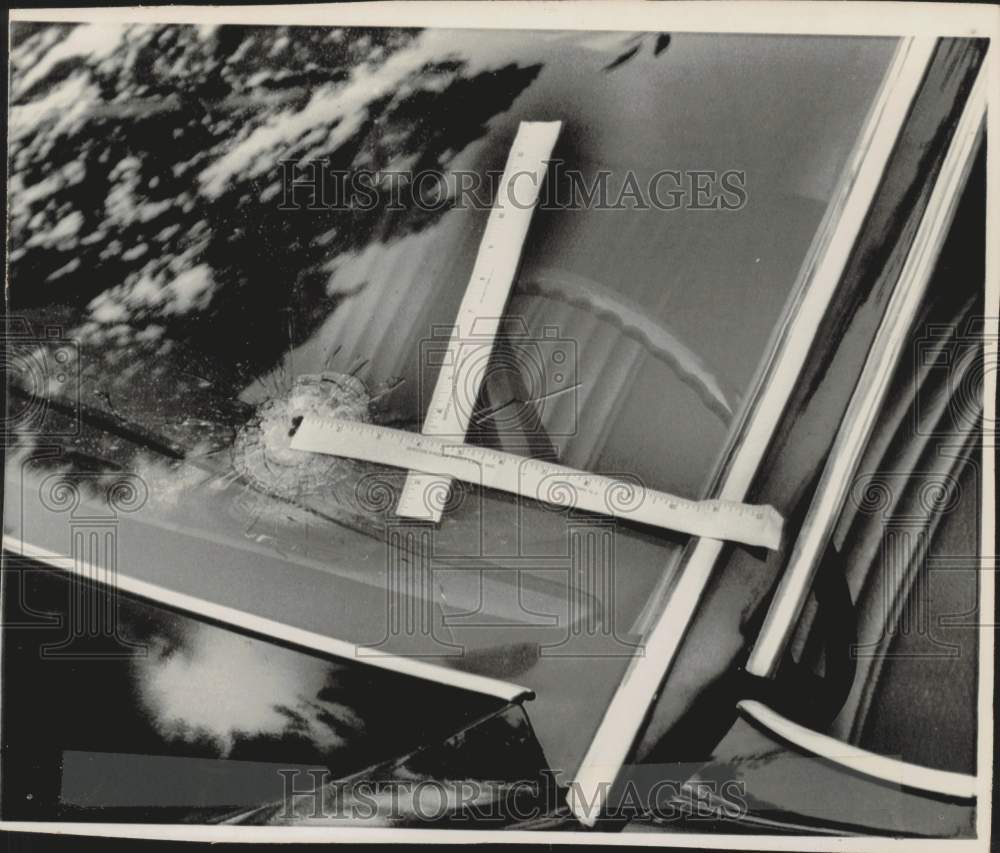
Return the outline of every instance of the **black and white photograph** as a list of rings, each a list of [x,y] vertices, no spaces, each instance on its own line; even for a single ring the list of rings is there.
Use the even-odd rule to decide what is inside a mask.
[[[998,6],[912,3],[466,2],[20,9],[9,12],[0,662],[0,831],[209,842],[513,842],[631,844],[747,850],[990,850],[994,772],[995,473],[1000,273]]]

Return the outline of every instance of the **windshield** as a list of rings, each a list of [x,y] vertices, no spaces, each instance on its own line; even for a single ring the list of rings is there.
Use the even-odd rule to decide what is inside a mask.
[[[492,202],[492,193],[520,121],[563,122],[496,348],[482,350],[493,369],[476,401],[470,440],[596,472],[637,477],[647,486],[694,498],[704,494],[895,48],[892,39],[388,29],[118,26],[16,25],[10,124],[10,342],[17,356],[11,398],[21,425],[7,465],[5,533],[63,555],[73,546],[66,514],[54,507],[52,474],[74,478],[83,502],[104,501],[118,475],[130,476],[136,504],[118,513],[117,562],[122,573],[314,632],[526,685],[539,695],[533,718],[552,760],[571,770],[640,637],[634,627],[687,536],[565,512],[465,485],[454,485],[444,520],[436,529],[401,524],[391,511],[406,472],[288,450],[291,416],[305,408],[419,431]],[[405,596],[427,605],[429,629],[399,627],[387,599],[402,582]],[[581,693],[578,665],[585,657],[589,688]]]

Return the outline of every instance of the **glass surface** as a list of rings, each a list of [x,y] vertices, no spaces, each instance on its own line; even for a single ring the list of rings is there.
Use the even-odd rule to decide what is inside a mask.
[[[380,183],[375,204],[342,208],[329,187],[309,204],[311,172],[440,172],[484,177],[502,169],[520,120],[563,121],[544,196],[552,201],[534,216],[493,364],[500,364],[480,398],[470,439],[597,472],[638,476],[648,486],[695,498],[703,493],[896,46],[893,39],[484,31],[16,25],[12,51],[10,301],[22,358],[13,378],[20,448],[8,457],[5,531],[60,554],[71,548],[66,518],[45,502],[53,473],[72,477],[83,502],[105,503],[114,477],[126,472],[143,499],[121,516],[115,559],[127,574],[300,627],[524,684],[538,693],[531,714],[552,762],[572,770],[639,639],[632,628],[686,536],[570,513],[460,485],[438,529],[414,531],[391,515],[403,473],[339,459],[303,457],[286,447],[293,416],[307,408],[418,430],[437,374],[434,358],[466,288],[489,206],[452,203],[430,209]],[[397,631],[384,596],[420,547],[429,563],[407,594],[428,605],[435,631]],[[575,187],[599,188],[592,203],[564,203]]]

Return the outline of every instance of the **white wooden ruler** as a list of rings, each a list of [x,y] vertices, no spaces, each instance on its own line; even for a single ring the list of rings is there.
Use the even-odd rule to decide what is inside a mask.
[[[694,501],[646,488],[636,481],[602,476],[544,461],[415,433],[343,419],[306,415],[291,440],[292,449],[327,454],[417,471],[449,482],[457,479],[548,503],[612,516],[692,535],[774,549],[779,547],[784,520],[773,507],[718,500]]]
[[[483,348],[491,348],[513,284],[524,242],[552,151],[561,127],[561,122],[521,122],[513,143],[470,278],[423,422],[423,434],[464,441],[483,376]],[[408,475],[397,510],[400,516],[440,521],[449,478],[414,472]],[[473,341],[478,351],[475,358],[461,359],[461,348]]]

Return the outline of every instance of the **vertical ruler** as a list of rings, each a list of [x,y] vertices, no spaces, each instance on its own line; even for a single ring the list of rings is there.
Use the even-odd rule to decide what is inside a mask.
[[[521,122],[517,131],[448,345],[423,423],[423,434],[463,443],[483,377],[483,360],[488,357],[513,284],[524,242],[552,152],[561,127],[561,122]],[[407,477],[396,511],[399,516],[440,521],[452,478],[411,471]],[[475,345],[475,357],[462,359],[462,348],[471,344]]]

